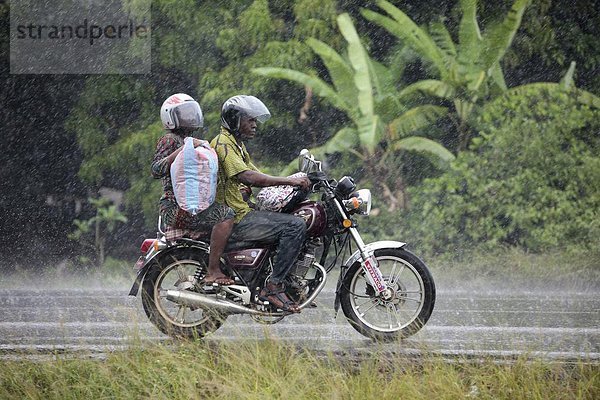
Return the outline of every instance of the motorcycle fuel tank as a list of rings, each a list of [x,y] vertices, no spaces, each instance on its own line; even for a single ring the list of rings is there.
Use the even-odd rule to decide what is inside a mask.
[[[321,204],[313,201],[306,201],[297,205],[294,209],[291,214],[301,218],[305,221],[307,228],[307,236],[312,237],[320,236],[323,232],[326,226],[327,221],[325,209]]]

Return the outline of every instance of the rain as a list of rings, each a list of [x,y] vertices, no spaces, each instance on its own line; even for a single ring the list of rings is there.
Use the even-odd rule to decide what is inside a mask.
[[[0,5],[0,21],[11,29],[0,35],[0,108],[5,145],[0,153],[0,272],[0,360],[52,360],[57,352],[76,358],[106,359],[111,353],[127,351],[135,337],[152,346],[177,347],[179,341],[161,332],[146,316],[140,296],[127,296],[136,277],[135,265],[143,239],[156,239],[162,180],[153,178],[150,167],[159,138],[166,133],[160,118],[161,103],[174,93],[187,93],[200,104],[205,124],[190,135],[209,142],[220,133],[222,102],[238,93],[259,97],[272,115],[245,144],[254,164],[265,174],[280,177],[297,173],[299,151],[309,149],[335,184],[345,176],[352,177],[357,189],[369,189],[373,198],[369,216],[356,215],[351,220],[365,243],[400,241],[427,266],[435,284],[433,311],[424,325],[406,338],[380,344],[354,330],[341,309],[335,310],[340,268],[352,253],[324,257],[327,276],[323,291],[302,312],[270,325],[259,324],[249,315],[232,315],[202,341],[217,346],[250,338],[262,341],[273,338],[323,354],[329,351],[361,358],[377,351],[413,359],[435,356],[447,361],[492,359],[508,363],[521,359],[600,366],[600,27],[599,1],[494,2],[454,1],[256,0],[176,3],[167,0],[59,2],[16,0]]]

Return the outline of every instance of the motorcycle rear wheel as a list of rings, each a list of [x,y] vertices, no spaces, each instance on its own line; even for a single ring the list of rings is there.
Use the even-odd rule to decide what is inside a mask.
[[[196,286],[194,276],[199,267],[203,275],[207,273],[208,253],[196,248],[180,248],[161,255],[145,276],[142,287],[142,303],[146,314],[152,323],[162,332],[172,337],[186,339],[202,338],[207,334],[217,330],[222,324],[226,316],[209,313],[200,308],[193,308],[167,300],[166,295],[167,290],[175,289],[182,290],[195,290],[201,292]]]
[[[436,296],[434,280],[424,262],[406,249],[390,249],[375,250],[375,256],[390,292],[387,299],[375,295],[375,290],[368,281],[360,262],[353,263],[343,278],[340,296],[341,305],[345,316],[353,327],[364,336],[380,341],[391,341],[411,336],[420,330],[430,317],[433,310]]]

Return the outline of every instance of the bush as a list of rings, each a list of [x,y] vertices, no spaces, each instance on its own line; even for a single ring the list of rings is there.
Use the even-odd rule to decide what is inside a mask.
[[[480,136],[474,139],[470,149],[460,154],[446,173],[439,177],[427,180],[422,185],[411,190],[413,208],[404,216],[410,235],[416,237],[432,252],[444,252],[472,246],[495,246],[500,245],[519,246],[529,251],[536,252],[573,246],[587,248],[598,246],[600,235],[600,157],[600,111],[578,102],[576,92],[537,87],[501,97],[490,103],[483,109],[478,122]]]

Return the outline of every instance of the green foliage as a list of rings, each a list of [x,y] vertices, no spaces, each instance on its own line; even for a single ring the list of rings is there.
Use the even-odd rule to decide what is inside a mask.
[[[143,210],[147,227],[154,227],[161,184],[150,177],[149,168],[156,141],[163,131],[159,123],[159,106],[166,97],[175,92],[186,92],[198,99],[204,111],[208,134],[202,137],[209,139],[218,132],[220,106],[225,99],[233,94],[246,93],[257,95],[267,104],[274,116],[253,144],[253,154],[270,156],[294,153],[300,150],[283,146],[290,143],[286,138],[293,137],[296,142],[299,136],[291,131],[298,128],[295,118],[290,112],[304,93],[294,89],[290,85],[249,74],[248,69],[266,62],[291,68],[308,68],[314,57],[309,48],[301,41],[308,32],[331,35],[336,9],[334,0],[322,2],[316,8],[314,0],[272,4],[266,0],[221,2],[217,5],[209,2],[160,0],[153,3],[153,70],[149,76],[106,76],[90,77],[76,107],[70,113],[66,128],[75,134],[85,157],[78,175],[91,187],[110,186],[125,189],[128,211],[134,220]],[[269,126],[278,126],[279,133],[274,132]],[[284,139],[274,138],[276,134]]]
[[[410,133],[423,129],[446,114],[446,108],[428,105],[411,108],[404,106],[393,83],[394,79],[391,75],[391,69],[371,58],[364,47],[349,15],[345,13],[337,17],[339,29],[347,43],[347,56],[343,56],[326,44],[313,38],[308,39],[306,44],[320,57],[327,69],[332,85],[322,79],[306,73],[285,68],[271,67],[257,68],[252,71],[261,75],[288,80],[304,85],[310,86],[316,95],[324,98],[333,106],[346,113],[353,125],[343,127],[322,145],[311,150],[318,158],[324,158],[326,154],[350,152],[366,163],[372,180],[378,182],[377,186],[387,187],[386,181],[397,172],[396,164],[387,162],[393,158],[393,153],[402,150],[414,150],[427,152],[444,160],[451,160],[454,156],[441,145],[429,139],[416,136],[407,137]],[[293,161],[284,172],[291,172],[296,165]],[[390,197],[394,196],[389,189]]]
[[[476,18],[476,0],[461,0],[462,17],[458,31],[458,44],[454,43],[448,29],[442,23],[431,23],[430,33],[421,28],[402,11],[387,1],[381,0],[376,4],[390,16],[380,14],[366,8],[361,12],[365,18],[381,26],[414,50],[426,61],[435,67],[439,80],[430,80],[418,81],[404,90],[405,95],[420,92],[452,102],[457,117],[458,149],[462,150],[466,148],[469,138],[469,128],[476,116],[475,109],[490,98],[503,92],[506,87],[500,61],[510,46],[521,21],[524,11],[530,0],[515,0],[511,9],[503,21],[492,26],[482,34]]]
[[[130,165],[130,159],[120,158],[120,155],[115,153],[115,144],[120,141],[124,141],[132,133],[156,119],[157,110],[153,106],[151,101],[154,90],[147,82],[141,81],[125,76],[111,76],[92,77],[86,82],[86,86],[77,105],[71,112],[65,124],[66,129],[76,134],[78,143],[85,157],[80,169],[79,175],[87,183],[93,185],[100,185],[114,174],[120,175]]]
[[[312,151],[317,155],[352,150],[363,160],[372,155],[383,140],[394,140],[404,137],[409,133],[427,126],[445,114],[445,109],[433,106],[424,106],[407,110],[399,101],[398,91],[389,83],[393,80],[387,67],[371,59],[363,46],[349,14],[341,14],[337,19],[339,28],[347,43],[347,57],[342,56],[331,47],[321,41],[311,38],[306,41],[313,51],[320,57],[327,68],[332,85],[319,78],[303,72],[277,67],[256,68],[253,71],[261,75],[293,81],[311,87],[316,95],[323,97],[333,106],[346,113],[353,123],[354,127],[344,127],[322,146]],[[429,146],[423,145],[421,150],[427,150]],[[395,148],[399,147],[399,143],[394,143]]]
[[[305,93],[288,83],[252,74],[248,72],[253,68],[265,65],[276,65],[283,68],[302,70],[310,69],[315,57],[303,40],[310,31],[330,37],[335,34],[333,29],[336,9],[334,0],[321,1],[317,7],[315,0],[304,0],[296,2],[269,2],[265,0],[257,0],[237,15],[231,14],[232,19],[219,29],[219,35],[215,42],[220,52],[220,64],[203,71],[199,78],[198,91],[201,95],[201,105],[206,110],[205,117],[213,136],[217,133],[217,128],[220,118],[220,107],[228,97],[242,93],[251,94],[260,98],[269,108],[273,117],[265,125],[253,144],[253,154],[279,160],[282,154],[296,154],[301,147],[295,149],[284,146],[285,138],[282,142],[278,137],[290,138],[287,145],[298,141],[298,131],[302,130],[291,110],[300,109]]]
[[[515,93],[508,93],[487,105],[478,121],[481,137],[474,140],[470,150],[460,154],[453,163],[451,170],[413,190],[413,208],[406,217],[413,235],[435,252],[454,251],[458,248],[482,244],[494,246],[501,244],[519,246],[536,252],[558,247],[579,246],[583,248],[597,246],[600,235],[600,156],[600,109],[580,102],[582,92],[577,90],[566,91],[555,84],[551,86],[525,86]]]
[[[600,35],[600,9],[598,0],[584,1],[576,1],[568,3],[558,0],[539,0],[531,2],[525,13],[520,31],[503,60],[503,66],[507,72],[510,71],[512,80],[521,82],[554,81],[565,72],[572,61],[577,62],[578,68],[576,78],[577,86],[596,94],[600,94],[600,76],[597,72],[600,65],[600,43],[597,39]],[[492,6],[489,13],[497,12],[497,8]]]
[[[531,82],[528,71],[540,67],[551,82],[566,72],[563,85],[574,87],[574,80],[587,85],[598,80],[595,72],[598,61],[596,23],[599,13],[581,1],[565,16],[559,1],[543,0],[526,7],[528,0],[499,3],[464,0],[450,4],[430,2],[391,3],[379,1],[361,3],[331,0],[224,0],[216,3],[187,0],[157,0],[152,3],[153,31],[152,74],[141,76],[90,76],[65,127],[76,135],[84,160],[78,174],[93,190],[103,185],[125,190],[130,220],[137,220],[142,210],[149,227],[154,227],[161,182],[150,177],[149,166],[156,140],[163,133],[158,120],[158,105],[173,92],[186,92],[199,99],[205,115],[208,139],[218,131],[220,105],[229,96],[241,93],[258,95],[274,114],[249,147],[259,165],[287,162],[303,147],[315,147],[324,154],[346,152],[335,156],[366,180],[365,184],[385,183],[389,201],[425,176],[438,175],[453,155],[434,141],[452,148],[466,148],[482,107],[506,89],[503,68],[507,71],[507,83]],[[598,98],[586,92],[576,91],[580,103],[598,108]],[[414,82],[412,74],[403,75],[406,68],[414,72],[415,53],[422,59],[418,72],[428,78]],[[533,86],[508,89],[511,97],[536,88],[540,89],[554,84],[537,83]],[[312,116],[304,123],[298,123],[297,111],[304,101]],[[251,69],[267,65],[275,66],[264,77],[250,73]],[[566,68],[573,53],[586,72]],[[390,45],[379,26],[400,40]],[[382,14],[360,8],[376,3]],[[434,104],[423,104],[421,93],[434,100]],[[537,61],[520,65],[523,56]],[[2,87],[20,87],[18,80]],[[3,18],[7,19],[7,7],[0,7]],[[337,12],[348,12],[338,23]],[[456,126],[441,126],[451,119]],[[317,99],[311,101],[309,86]],[[2,40],[3,47],[8,48],[8,40]],[[352,20],[358,24],[359,37]],[[536,65],[539,56],[543,67]],[[281,172],[273,167],[272,175]]]
[[[120,212],[115,204],[111,204],[110,200],[105,198],[99,198],[95,199],[91,198],[87,200],[96,210],[96,215],[86,220],[74,220],[73,222],[76,227],[75,231],[68,235],[69,239],[74,240],[85,246],[92,248],[95,252],[96,256],[96,264],[100,267],[104,264],[105,258],[105,245],[107,237],[114,232],[118,223],[126,223],[128,220],[126,216]]]

